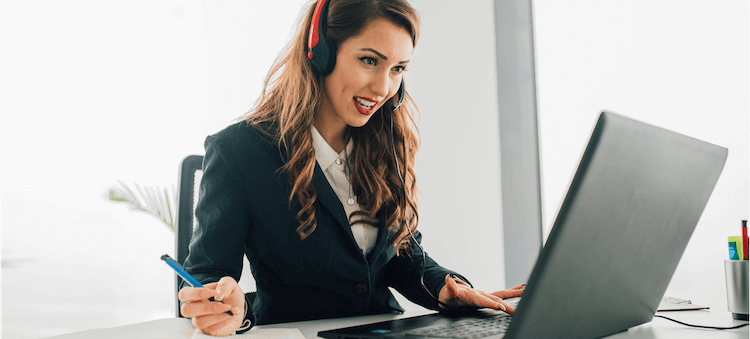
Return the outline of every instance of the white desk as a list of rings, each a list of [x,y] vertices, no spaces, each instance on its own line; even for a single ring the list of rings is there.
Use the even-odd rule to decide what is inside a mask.
[[[669,339],[674,338],[687,339],[698,338],[747,339],[750,333],[747,326],[739,329],[727,330],[713,330],[693,328],[682,325],[660,318],[655,318],[651,322],[640,325],[623,332],[607,337],[609,339],[635,338],[644,339]],[[179,322],[189,323],[187,319],[171,318],[144,323],[106,329],[99,329],[84,331],[53,337],[57,339],[129,338],[152,339],[192,339],[192,331],[184,331],[166,336],[162,333],[151,333],[145,332],[145,327],[152,327],[156,323],[161,322],[165,325],[172,325]],[[257,328],[298,328],[307,339],[317,338],[318,331],[351,326],[431,313],[433,311],[409,311],[402,315],[391,314],[319,320],[257,326]],[[723,327],[728,327],[746,323],[742,321],[733,320],[729,312],[721,310],[699,310],[695,311],[665,312],[658,313],[684,322],[694,324]]]

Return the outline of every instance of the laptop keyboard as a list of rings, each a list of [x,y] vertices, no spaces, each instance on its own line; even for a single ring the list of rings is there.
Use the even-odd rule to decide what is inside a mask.
[[[500,316],[502,317],[475,319],[462,319],[447,325],[432,326],[413,330],[403,333],[404,335],[417,336],[464,339],[469,339],[482,338],[505,333],[510,323],[511,316]]]

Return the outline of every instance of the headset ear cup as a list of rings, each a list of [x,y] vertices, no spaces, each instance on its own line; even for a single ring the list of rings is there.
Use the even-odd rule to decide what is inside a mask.
[[[399,89],[396,95],[398,97],[391,107],[392,111],[395,111],[403,102],[405,95],[405,86],[402,78],[402,80]]]
[[[326,50],[325,57],[325,64],[323,68],[321,68],[320,75],[328,75],[332,72],[336,62],[336,52],[337,50],[335,42],[329,37],[326,36],[325,41],[325,45],[323,46]]]
[[[330,74],[334,68],[336,57],[336,44],[326,33],[326,27],[328,11],[330,0],[318,0],[313,17],[311,22],[310,33],[308,40],[308,57],[313,67],[320,75],[324,76]]]
[[[336,58],[336,53],[335,42],[331,38],[327,37],[323,40],[319,41],[317,45],[311,50],[312,55],[311,62],[316,71],[321,75],[325,76],[331,73],[334,67]]]

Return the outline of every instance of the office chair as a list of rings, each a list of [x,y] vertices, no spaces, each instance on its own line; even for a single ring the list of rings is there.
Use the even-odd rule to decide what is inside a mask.
[[[198,189],[202,175],[202,168],[203,156],[194,155],[190,155],[182,161],[179,168],[177,194],[178,199],[177,204],[177,213],[175,221],[175,260],[181,265],[183,265],[189,253],[189,246],[193,233],[196,222],[194,211],[197,204],[197,197]],[[239,283],[245,292],[250,288],[254,288],[254,281],[248,267],[247,259],[243,258],[243,278]],[[176,317],[182,317],[180,313],[180,302],[177,296],[179,292],[181,278],[175,274],[175,285]],[[251,299],[254,298],[254,291],[251,295]]]
[[[179,166],[177,195],[178,199],[177,204],[177,213],[175,221],[175,260],[181,265],[183,265],[189,253],[189,245],[192,237],[195,224],[194,210],[197,202],[196,195],[200,180],[196,181],[196,173],[202,173],[202,168],[203,156],[194,155],[190,155],[183,160]],[[175,274],[175,284],[176,316],[181,318],[180,309],[180,302],[177,296],[180,288],[181,278]]]

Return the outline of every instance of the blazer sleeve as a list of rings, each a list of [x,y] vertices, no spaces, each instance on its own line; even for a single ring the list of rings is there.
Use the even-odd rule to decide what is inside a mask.
[[[186,270],[203,284],[216,282],[225,276],[230,276],[239,282],[242,271],[244,250],[251,222],[248,210],[248,204],[242,180],[229,148],[219,139],[213,136],[208,136],[204,144],[206,150],[203,162],[203,174],[199,189],[199,198],[195,213],[197,224],[191,240],[189,254],[184,264]],[[255,323],[252,311],[252,303],[248,301],[246,318]],[[246,302],[251,297],[246,293]]]
[[[423,259],[422,250],[412,240],[410,250],[408,255],[402,254],[398,256],[394,256],[384,268],[384,277],[387,285],[395,289],[409,300],[426,308],[434,310],[440,310],[437,301],[424,290],[421,283],[422,273],[422,265]],[[452,274],[457,276],[471,285],[468,279],[457,273],[441,266],[425,253],[424,258],[425,267],[424,278],[424,285],[436,299],[438,298],[440,290],[444,287],[445,283],[444,279],[447,274]],[[422,237],[420,232],[416,231],[414,235],[420,245]]]

